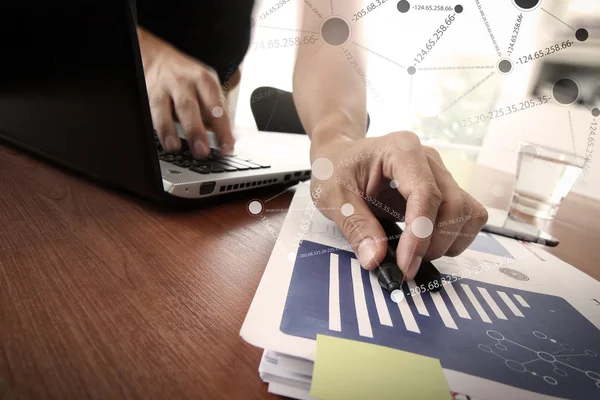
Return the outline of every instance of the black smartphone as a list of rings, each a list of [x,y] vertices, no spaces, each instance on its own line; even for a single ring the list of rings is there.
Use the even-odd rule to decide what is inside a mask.
[[[487,208],[489,216],[487,224],[483,227],[483,231],[500,235],[528,242],[532,242],[552,247],[559,245],[559,240],[544,232],[536,227],[521,220],[517,216],[511,215],[506,211],[492,208]]]

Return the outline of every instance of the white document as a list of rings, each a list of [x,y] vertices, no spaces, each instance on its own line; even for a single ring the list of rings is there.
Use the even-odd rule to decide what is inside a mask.
[[[368,272],[356,267],[357,263],[350,247],[335,225],[317,211],[312,212],[308,183],[299,184],[284,224],[241,331],[241,336],[251,344],[284,355],[315,361],[316,335],[323,334],[374,343],[440,359],[451,390],[478,398],[494,399],[567,398],[600,398],[600,283],[545,251],[539,245],[527,245],[508,238],[482,233],[471,247],[457,258],[444,258],[432,262],[449,281],[439,293],[415,293],[414,283],[407,283],[412,295],[399,305],[393,304],[384,290],[382,300]],[[291,377],[301,371],[285,372]]]

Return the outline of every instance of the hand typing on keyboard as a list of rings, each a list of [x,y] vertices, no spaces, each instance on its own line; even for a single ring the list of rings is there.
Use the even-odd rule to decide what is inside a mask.
[[[211,149],[209,155],[204,158],[195,158],[186,139],[181,139],[181,150],[175,153],[169,153],[164,150],[159,140],[158,135],[156,135],[155,139],[160,160],[171,163],[182,168],[186,168],[198,173],[203,174],[266,169],[270,168],[270,165],[255,162],[237,157],[231,154],[227,155],[216,149]]]
[[[175,117],[179,121],[185,133],[191,154],[197,158],[207,158],[210,154],[210,144],[207,134],[207,128],[214,132],[220,149],[226,153],[232,152],[235,143],[225,106],[226,102],[216,73],[208,66],[178,50],[166,42],[141,28],[138,28],[139,37],[153,123],[164,150],[169,153],[178,152],[181,148],[181,142],[175,127]]]

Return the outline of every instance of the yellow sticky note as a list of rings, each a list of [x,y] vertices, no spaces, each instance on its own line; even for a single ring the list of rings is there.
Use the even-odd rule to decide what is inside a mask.
[[[317,335],[317,352],[311,387],[311,396],[321,400],[408,399],[451,399],[450,390],[438,359],[376,345],[322,335]]]

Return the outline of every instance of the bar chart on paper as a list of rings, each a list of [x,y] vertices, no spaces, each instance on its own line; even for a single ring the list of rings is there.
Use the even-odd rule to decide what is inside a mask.
[[[326,252],[327,246],[304,240],[298,253],[319,254],[296,259],[280,328],[284,334],[314,339],[318,333],[372,343],[437,358],[444,368],[461,372],[543,394],[563,397],[584,399],[600,397],[600,331],[564,299],[559,297],[466,279],[445,285],[439,293],[428,292],[417,296],[408,296],[399,304],[392,302],[387,293],[381,289],[375,276],[360,266],[353,253],[341,250]],[[408,282],[404,289],[407,294],[414,283]]]

